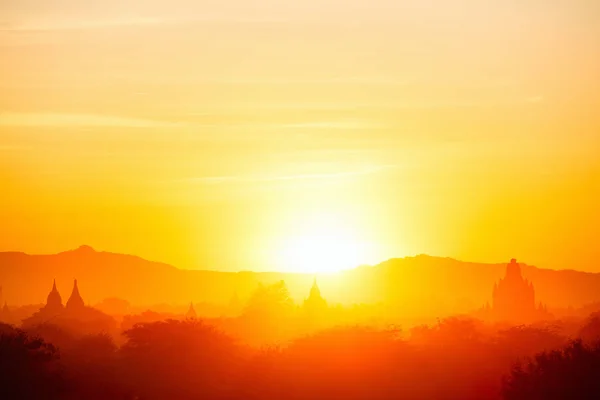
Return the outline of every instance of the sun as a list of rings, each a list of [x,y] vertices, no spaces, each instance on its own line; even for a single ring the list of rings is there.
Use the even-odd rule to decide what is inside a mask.
[[[295,229],[293,234],[283,239],[279,251],[279,263],[287,272],[322,273],[333,273],[373,262],[373,247],[368,241],[361,239],[357,233],[356,229],[333,215],[320,215],[305,220]]]

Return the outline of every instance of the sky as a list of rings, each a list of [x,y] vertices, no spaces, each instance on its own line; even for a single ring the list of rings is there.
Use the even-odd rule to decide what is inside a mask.
[[[50,254],[88,244],[96,249],[133,254],[183,267],[224,270],[320,270],[328,263],[339,268],[423,253],[475,261],[503,262],[514,257],[536,266],[600,272],[600,155],[600,3],[594,0],[430,0],[418,1],[388,0],[287,0],[55,1],[3,0],[0,11],[0,250]]]

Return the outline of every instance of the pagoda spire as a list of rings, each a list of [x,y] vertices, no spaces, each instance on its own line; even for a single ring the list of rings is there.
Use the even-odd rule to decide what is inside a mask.
[[[186,314],[186,319],[195,319],[197,316],[197,314],[194,308],[193,303],[194,302],[190,302],[190,305],[188,310]]]
[[[313,284],[310,291],[310,297],[321,298],[321,293],[317,283],[317,279],[315,275],[314,279]]]
[[[80,309],[84,307],[85,305],[78,288],[78,284],[77,279],[75,279],[73,289],[70,297],[66,305],[68,309]]]
[[[8,306],[6,302],[5,301],[4,306],[0,311],[0,321],[6,323],[11,323],[12,321],[11,313]]]
[[[313,328],[314,328],[323,321],[324,314],[328,307],[325,299],[323,298],[317,282],[317,278],[315,276],[308,298],[304,300],[303,307],[304,311],[309,320],[306,322]]]
[[[57,289],[56,282],[54,278],[52,289],[50,293],[48,294],[45,308],[49,310],[53,310],[57,311],[63,308],[62,299],[60,294]]]

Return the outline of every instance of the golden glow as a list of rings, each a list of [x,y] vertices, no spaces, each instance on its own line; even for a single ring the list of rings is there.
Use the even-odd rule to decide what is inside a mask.
[[[304,221],[300,227],[300,232],[284,239],[279,252],[279,264],[287,271],[314,273],[331,273],[376,261],[373,246],[356,234],[354,230],[347,226],[343,221],[331,214],[322,214]]]
[[[600,31],[598,1],[518,2],[381,0],[281,1],[227,0],[203,2],[150,0],[142,9],[137,2],[112,1],[99,9],[91,0],[69,1],[67,13],[58,13],[44,2],[0,1],[0,232],[0,249],[49,254],[89,243],[95,248],[133,254],[187,268],[230,270],[337,270],[354,264],[423,253],[482,261],[518,258],[540,266],[598,271],[597,230],[600,223],[600,163],[597,152],[600,147]],[[349,210],[328,226],[302,226],[303,217],[326,210]]]

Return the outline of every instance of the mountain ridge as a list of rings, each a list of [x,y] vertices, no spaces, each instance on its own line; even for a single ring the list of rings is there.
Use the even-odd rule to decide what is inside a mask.
[[[21,252],[0,252],[0,283],[4,288],[6,300],[13,304],[26,304],[43,302],[55,278],[63,296],[70,293],[73,280],[77,278],[86,302],[94,303],[109,297],[125,298],[134,304],[185,303],[192,301],[226,304],[236,292],[242,299],[248,298],[259,283],[268,284],[284,279],[294,300],[301,301],[307,296],[315,275],[324,294],[332,303],[384,303],[404,310],[422,308],[436,313],[465,311],[475,309],[490,301],[493,284],[503,276],[506,263],[482,263],[463,261],[448,257],[421,255],[390,259],[375,265],[361,266],[332,275],[305,273],[265,272],[245,271],[227,272],[205,269],[181,269],[169,264],[148,260],[135,255],[98,251],[90,246],[83,245],[77,248],[53,254],[29,254]],[[555,270],[522,264],[523,275],[533,282],[539,300],[556,307],[581,306],[598,300],[600,289],[600,273],[583,272],[570,269]]]

